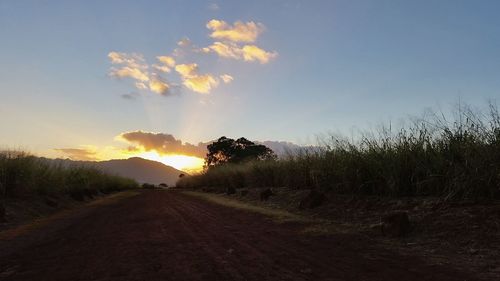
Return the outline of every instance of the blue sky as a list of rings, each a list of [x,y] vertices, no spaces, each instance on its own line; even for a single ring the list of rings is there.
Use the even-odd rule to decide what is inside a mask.
[[[162,133],[193,144],[209,141],[224,135],[231,137],[244,136],[253,140],[289,141],[301,144],[313,142],[317,134],[333,131],[349,134],[352,128],[366,128],[378,123],[420,114],[426,107],[440,105],[447,107],[460,99],[471,104],[484,104],[487,100],[499,97],[500,79],[500,1],[395,1],[69,1],[4,1],[0,3],[0,133],[1,145],[11,148],[22,148],[51,156],[60,155],[53,149],[90,147],[95,151],[143,144],[115,138],[123,133],[136,131]],[[199,75],[212,75],[218,84],[207,93],[199,93],[183,85],[189,77],[181,75],[174,66],[169,73],[162,73],[170,89],[165,95],[138,89],[131,78],[114,79],[111,68],[122,67],[112,63],[108,56],[112,51],[126,55],[140,54],[151,71],[157,56],[172,56],[182,38],[189,38],[192,45],[183,57],[175,57],[177,65],[197,63]],[[236,44],[238,48],[248,44],[257,46],[272,55],[267,62],[223,57],[212,51],[199,51],[217,41]],[[224,21],[230,30],[237,21],[256,24],[260,31],[255,39],[246,42],[213,36],[207,25],[211,20]],[[234,79],[226,84],[219,77],[227,73]],[[122,95],[130,95],[134,99],[125,99]]]

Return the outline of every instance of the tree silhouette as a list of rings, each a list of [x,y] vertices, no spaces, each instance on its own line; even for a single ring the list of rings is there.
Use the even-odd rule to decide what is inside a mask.
[[[215,142],[207,146],[208,152],[205,161],[205,167],[209,168],[228,163],[239,163],[252,160],[271,160],[276,159],[276,154],[269,148],[263,145],[257,144],[242,137],[236,140],[222,136]]]

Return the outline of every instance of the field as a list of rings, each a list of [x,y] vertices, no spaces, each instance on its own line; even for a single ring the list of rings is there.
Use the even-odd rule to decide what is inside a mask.
[[[83,165],[65,165],[42,158],[36,157],[21,151],[7,151],[0,153],[0,221],[14,223],[25,221],[51,213],[57,210],[72,206],[76,203],[91,199],[97,196],[125,190],[138,188],[138,184],[133,180],[104,173],[97,169]]]
[[[391,197],[412,196],[430,196],[443,198],[447,200],[476,199],[500,199],[500,116],[497,107],[491,104],[487,110],[475,110],[466,106],[461,106],[454,112],[446,116],[433,113],[426,117],[412,120],[396,131],[390,126],[383,126],[375,132],[365,132],[351,138],[333,135],[321,138],[318,146],[291,152],[277,161],[260,161],[221,166],[209,169],[198,175],[183,178],[178,182],[177,187],[198,189],[206,188],[223,193],[227,188],[284,187],[294,190],[299,189],[313,189],[328,193]]]

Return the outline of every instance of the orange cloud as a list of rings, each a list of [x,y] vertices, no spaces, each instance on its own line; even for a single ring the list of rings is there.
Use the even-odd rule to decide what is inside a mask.
[[[117,52],[111,52],[107,55],[112,64],[118,64],[123,65],[119,68],[113,67],[110,70],[110,76],[118,78],[126,78],[128,77],[142,82],[149,81],[149,76],[147,71],[148,67],[144,60],[143,56],[139,54],[134,53],[130,54]]]
[[[184,143],[173,136],[169,134],[138,131],[133,131],[120,134],[117,138],[118,140],[122,140],[135,145],[137,147],[130,147],[129,150],[136,151],[144,150],[145,151],[155,151],[164,155],[171,155],[173,154],[191,156],[203,158],[206,156],[207,148],[206,149],[208,143],[199,143],[197,146],[189,143]]]
[[[193,63],[191,64],[180,64],[175,67],[176,71],[180,74],[183,80],[183,85],[192,90],[198,93],[206,94],[210,92],[212,88],[217,87],[219,83],[217,79],[210,74],[204,74],[202,75],[198,74],[198,68],[197,64]]]
[[[159,60],[161,64],[160,65],[156,64],[153,64],[153,68],[163,72],[170,72],[171,68],[173,68],[175,65],[175,59],[169,56],[157,56],[158,62]]]
[[[153,75],[150,81],[149,82],[149,89],[154,92],[158,94],[164,95],[168,94],[168,92],[170,88],[169,84],[162,79],[162,78],[157,75]]]
[[[213,19],[207,23],[206,27],[212,31],[210,37],[221,40],[225,40],[235,42],[244,42],[248,43],[255,42],[257,38],[264,30],[264,25],[260,23],[256,23],[252,21],[245,23],[240,21],[236,21],[233,25],[227,24],[225,21]]]
[[[125,78],[127,77],[135,79],[141,81],[148,81],[149,79],[147,72],[144,71],[138,68],[132,68],[127,66],[117,69],[112,67],[110,74],[112,77],[121,78]]]
[[[255,45],[244,45],[243,47],[239,47],[237,44],[230,42],[225,43],[223,42],[215,42],[209,46],[202,49],[202,51],[206,53],[213,52],[217,54],[222,57],[235,59],[239,60],[250,61],[257,61],[263,64],[268,63],[269,61],[277,56],[277,52],[270,52],[266,51]]]
[[[278,53],[274,52],[268,52],[254,45],[245,45],[242,50],[243,52],[243,57],[245,61],[258,61],[262,64],[268,63],[271,59],[276,57]]]
[[[96,151],[92,149],[88,148],[56,148],[58,149],[54,149],[54,150],[62,153],[72,160],[89,161],[95,161],[99,160],[96,156]]]

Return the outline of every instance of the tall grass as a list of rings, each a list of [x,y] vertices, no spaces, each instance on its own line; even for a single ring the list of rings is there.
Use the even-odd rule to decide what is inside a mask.
[[[500,198],[500,116],[497,107],[491,104],[487,110],[479,111],[460,105],[452,115],[451,120],[443,114],[429,114],[425,117],[413,120],[407,125],[395,130],[388,126],[381,128],[374,133],[364,133],[352,139],[332,135],[322,138],[318,147],[296,151],[277,161],[244,163],[239,165],[225,165],[208,170],[201,174],[182,178],[177,182],[179,187],[194,188],[209,187],[221,190],[229,186],[237,188],[246,187],[287,187],[292,189],[315,188],[328,192],[385,196],[438,196],[450,199],[479,198]]]
[[[99,170],[93,167],[73,165],[71,166],[59,164],[18,151],[9,151],[7,152],[0,152],[0,197],[12,197],[36,194],[68,194],[77,199],[82,199],[86,196],[91,197],[99,193],[108,193],[138,187],[138,184],[133,180],[117,176],[106,174]]]

